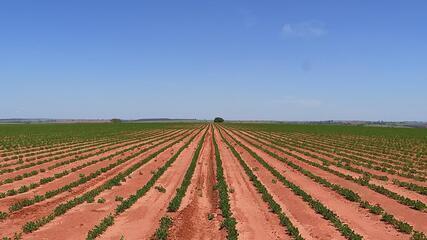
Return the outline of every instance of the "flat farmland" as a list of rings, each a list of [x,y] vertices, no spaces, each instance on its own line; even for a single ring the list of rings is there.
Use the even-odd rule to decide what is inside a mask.
[[[0,125],[0,238],[5,239],[246,239],[369,239],[377,240],[406,239],[427,239],[427,131],[423,129],[385,128],[349,126],[229,123],[209,123],[205,122],[185,123],[169,123],[28,124]]]

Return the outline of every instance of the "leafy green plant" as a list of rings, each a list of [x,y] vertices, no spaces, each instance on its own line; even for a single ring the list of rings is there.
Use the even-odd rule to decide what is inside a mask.
[[[34,231],[51,221],[56,217],[62,215],[74,207],[78,205],[83,203],[89,199],[91,199],[98,195],[106,189],[110,189],[114,186],[118,186],[125,177],[138,169],[143,165],[149,161],[154,158],[159,154],[180,141],[187,137],[185,134],[184,136],[163,147],[157,151],[153,153],[147,157],[135,163],[130,167],[116,175],[112,178],[100,186],[94,189],[87,192],[82,195],[71,200],[56,207],[53,212],[47,216],[41,218],[34,221],[27,222],[23,227],[23,231],[26,233]],[[119,208],[124,211],[126,208],[122,207],[129,205],[129,201],[124,200]],[[133,158],[130,156],[126,158]]]
[[[159,185],[160,186],[155,186],[155,189],[162,193],[165,193],[166,191],[166,190],[163,186]]]
[[[274,200],[272,196],[268,191],[266,187],[259,181],[257,177],[250,168],[241,157],[240,155],[230,143],[226,140],[221,131],[220,130],[220,135],[222,139],[226,144],[242,166],[245,172],[248,176],[253,184],[261,195],[263,200],[268,203],[269,207],[270,207],[271,211],[277,215],[279,219],[281,224],[286,227],[291,236],[295,239],[299,240],[303,239],[299,232],[298,228],[294,226],[288,217],[283,213],[281,208],[279,204]],[[232,224],[235,225],[235,220],[231,219]],[[236,238],[237,240],[237,235]]]
[[[361,207],[369,209],[369,213],[370,212],[377,215],[382,215],[382,220],[390,224],[397,229],[397,230],[408,234],[412,232],[412,226],[405,222],[395,219],[393,215],[387,213],[378,205],[371,205],[366,201],[362,201],[358,195],[353,194],[353,192],[349,190],[334,184],[331,184],[325,180],[315,175],[295,164],[262,147],[262,146],[252,143],[251,144],[275,158],[281,161],[286,163],[293,168],[299,171],[305,175],[310,177],[315,181],[336,191],[345,197],[350,201],[359,202]],[[308,161],[305,159],[295,155],[292,155],[297,159],[313,165],[323,169],[323,170],[330,171],[338,176],[343,177],[349,180],[353,179],[351,176],[345,175],[339,173],[334,170],[328,168],[324,168],[324,166]],[[281,149],[277,148],[272,145],[268,145],[275,149],[282,151]],[[369,185],[369,182],[363,185]],[[291,153],[286,152],[290,155]]]
[[[102,220],[100,224],[95,226],[92,230],[89,231],[87,235],[86,240],[94,240],[100,235],[104,232],[105,232],[108,227],[113,225],[114,223],[114,219],[113,215],[110,214]]]
[[[185,144],[161,167],[156,172],[144,186],[136,191],[136,193],[132,195],[128,198],[124,200],[116,207],[114,216],[117,216],[125,211],[133,205],[137,200],[143,196],[153,187],[156,182],[178,157],[181,153],[193,140],[202,130],[200,130],[197,134],[192,136],[189,141]],[[186,136],[173,142],[147,157],[147,158],[137,163],[136,163],[119,175],[111,180],[110,181],[111,186],[106,186],[106,188],[111,188],[112,186],[120,184],[121,181],[126,178],[126,176],[137,170],[144,164],[150,160],[154,158],[159,154],[185,138]],[[106,227],[101,229],[103,230],[101,233],[95,228],[90,231],[97,233],[96,237],[108,228],[108,226],[104,226]],[[96,194],[95,192],[91,194]]]
[[[8,217],[8,213],[0,211],[0,220],[4,219]]]
[[[14,233],[14,234],[13,238],[7,237],[3,237],[2,240],[21,240],[22,238],[22,233]]]
[[[197,160],[200,154],[201,149],[206,135],[206,131],[205,133],[201,139],[198,144],[195,152],[191,161],[190,165],[187,170],[183,180],[180,187],[177,190],[177,192],[175,196],[170,202],[168,206],[168,210],[169,212],[173,212],[177,211],[181,204],[182,200],[186,193],[187,189],[190,185],[192,176],[195,170],[197,164]]]
[[[234,188],[228,186],[226,182],[224,174],[224,170],[222,166],[222,160],[220,154],[218,145],[215,136],[215,132],[212,127],[212,140],[214,145],[216,165],[216,181],[217,179],[216,189],[219,194],[219,205],[223,218],[224,218],[221,227],[227,229],[227,239],[232,240],[236,240],[239,234],[238,233],[236,227],[237,222],[233,215],[231,211],[230,203],[230,199],[228,193],[234,193]]]
[[[313,208],[316,212],[320,214],[326,219],[330,221],[342,235],[346,237],[347,239],[356,240],[362,239],[362,236],[356,233],[347,225],[341,222],[341,221],[336,214],[321,203],[305,192],[301,188],[289,181],[279,172],[271,166],[265,161],[257,154],[250,149],[235,138],[229,134],[228,135],[229,137],[253,157],[263,166],[269,171],[281,182],[287,187],[292,190],[295,194],[299,196]],[[256,176],[252,173],[250,176],[251,180],[256,183],[259,182],[260,188],[260,192],[265,194],[262,199],[272,199],[271,194],[269,198],[265,187],[261,188],[262,184],[258,181]],[[245,169],[250,169],[242,159],[240,155],[234,148],[226,139],[222,136],[224,140],[230,148],[235,156],[239,159]],[[270,207],[273,212],[277,214],[281,210],[279,205],[277,203],[271,202]],[[249,173],[251,172],[245,170]],[[292,231],[288,229],[288,231]]]
[[[160,219],[160,225],[158,229],[156,231],[154,237],[157,240],[166,240],[168,237],[168,230],[173,223],[173,219],[168,216],[165,216]]]

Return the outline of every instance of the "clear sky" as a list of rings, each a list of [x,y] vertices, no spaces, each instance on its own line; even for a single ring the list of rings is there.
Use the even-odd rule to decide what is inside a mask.
[[[384,120],[416,120],[427,121],[427,1],[421,0],[321,0],[286,0],[249,1],[227,0],[220,1],[192,0],[109,1],[105,0],[58,1],[0,0],[0,118],[22,117],[27,118],[139,118],[166,117],[210,119],[217,115],[230,119],[321,120],[333,119]]]

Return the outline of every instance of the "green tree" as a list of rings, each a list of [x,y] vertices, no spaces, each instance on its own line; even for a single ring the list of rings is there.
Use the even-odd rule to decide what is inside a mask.
[[[224,119],[220,117],[216,117],[214,120],[214,122],[220,123],[225,121],[224,120]]]

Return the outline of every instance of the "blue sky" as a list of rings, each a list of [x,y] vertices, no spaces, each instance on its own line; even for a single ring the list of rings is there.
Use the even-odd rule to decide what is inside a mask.
[[[131,118],[169,117],[210,119],[217,115],[230,119],[321,120],[333,119],[388,120],[427,120],[427,2],[422,0],[368,1],[354,0],[290,1],[189,1],[185,0],[177,1],[32,1],[0,1],[0,118],[21,117],[66,118]]]

